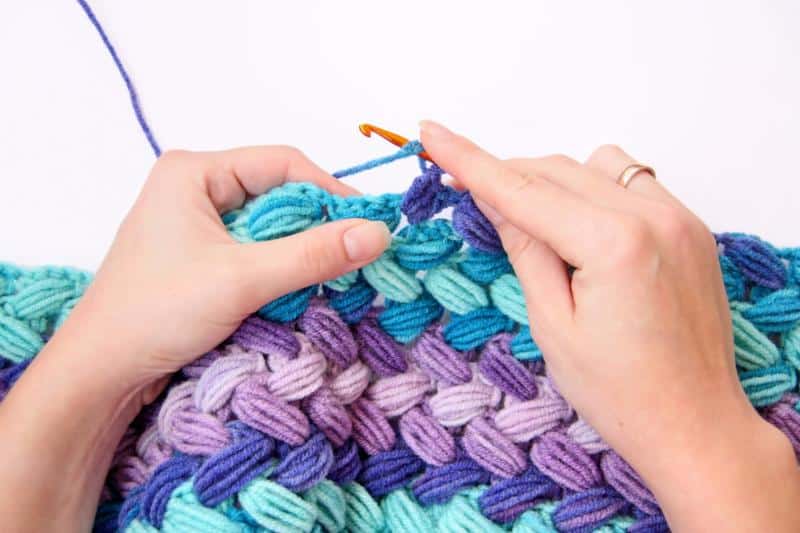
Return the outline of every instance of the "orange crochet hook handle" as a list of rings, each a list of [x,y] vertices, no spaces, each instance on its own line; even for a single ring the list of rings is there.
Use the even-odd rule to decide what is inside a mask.
[[[359,131],[364,135],[370,138],[373,132],[396,146],[402,147],[409,142],[409,139],[395,133],[368,123],[363,123],[359,125]],[[417,155],[428,161],[433,161],[424,151]]]

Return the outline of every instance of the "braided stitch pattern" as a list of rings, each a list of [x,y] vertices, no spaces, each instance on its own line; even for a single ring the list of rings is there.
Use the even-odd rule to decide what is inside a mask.
[[[162,398],[139,417],[119,445],[97,517],[96,530],[157,531],[521,531],[666,531],[667,525],[652,494],[634,470],[565,402],[547,375],[541,352],[530,336],[522,291],[491,227],[467,195],[442,186],[440,168],[427,167],[406,195],[340,198],[309,184],[285,184],[223,218],[231,234],[241,242],[279,238],[333,220],[355,216],[382,221],[396,231],[403,213],[411,223],[398,231],[391,246],[378,260],[355,273],[287,295],[263,307],[218,348],[185,367]],[[718,235],[720,262],[732,311],[736,363],[744,389],[764,417],[787,434],[800,455],[797,372],[800,367],[800,249],[777,249],[748,234]],[[91,279],[89,274],[59,267],[28,270],[0,264],[0,395],[4,394],[76,302]],[[431,217],[453,206],[453,221]]]

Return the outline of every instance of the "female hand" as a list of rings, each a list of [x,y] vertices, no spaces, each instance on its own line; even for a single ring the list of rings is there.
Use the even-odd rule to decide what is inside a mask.
[[[133,386],[149,383],[176,370],[212,348],[231,334],[243,319],[280,295],[337,277],[366,264],[383,253],[391,237],[384,223],[355,219],[326,224],[297,235],[261,243],[242,244],[234,241],[223,225],[219,214],[241,207],[247,197],[258,195],[287,181],[310,181],[339,195],[351,195],[357,192],[318,168],[299,151],[289,147],[256,147],[209,153],[168,152],[158,160],[137,201],[120,228],[116,238],[95,279],[75,311],[82,316],[80,323],[84,331],[112,331],[120,350],[115,350],[114,367],[117,378]]]
[[[734,364],[731,323],[713,236],[700,220],[649,175],[640,173],[625,189],[614,182],[620,171],[635,161],[617,147],[601,147],[585,165],[563,156],[502,161],[436,123],[423,120],[421,141],[436,162],[471,192],[481,210],[496,227],[525,294],[532,334],[543,352],[550,373],[563,395],[586,421],[641,474],[655,494],[674,530],[800,531],[800,478],[788,439],[758,416],[740,386]],[[570,276],[567,265],[576,267]]]
[[[88,530],[114,448],[134,415],[162,389],[169,374],[222,342],[248,316],[270,301],[289,292],[342,275],[377,258],[390,242],[389,230],[383,223],[352,219],[326,224],[293,236],[262,243],[243,244],[235,242],[223,225],[219,214],[241,206],[247,197],[260,194],[288,180],[309,181],[340,195],[350,195],[356,192],[336,180],[291,147],[255,147],[208,153],[168,152],[158,160],[140,195],[123,224],[93,283],[70,315],[0,405],[0,456],[4,457],[0,468],[0,514],[8,531]],[[37,424],[19,424],[36,412]],[[42,502],[49,502],[48,513],[42,513]],[[70,483],[52,482],[54,475]]]

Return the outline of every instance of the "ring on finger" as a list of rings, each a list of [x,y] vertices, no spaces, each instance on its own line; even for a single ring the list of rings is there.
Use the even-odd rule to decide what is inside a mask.
[[[616,183],[624,188],[627,188],[631,181],[642,173],[649,173],[653,179],[656,179],[656,172],[652,167],[637,163],[633,163],[624,168],[616,180]]]

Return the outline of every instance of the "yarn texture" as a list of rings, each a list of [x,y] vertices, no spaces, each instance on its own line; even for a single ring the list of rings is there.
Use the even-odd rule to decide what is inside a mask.
[[[119,444],[96,517],[96,531],[307,532],[589,532],[656,532],[669,530],[655,498],[635,471],[584,422],[558,392],[530,333],[523,295],[495,231],[468,195],[443,185],[441,168],[426,165],[407,193],[343,198],[306,183],[287,183],[223,217],[231,236],[242,242],[276,239],[334,220],[355,217],[384,221],[395,234],[390,248],[373,263],[356,272],[287,295],[265,305],[220,346],[182,369],[162,396],[137,417]],[[718,234],[719,259],[731,308],[737,366],[744,391],[767,420],[785,432],[800,455],[800,416],[796,375],[800,366],[800,248],[780,249],[746,234]],[[69,268],[22,268],[0,263],[0,397],[4,396],[81,296],[92,275]],[[420,152],[419,144],[407,146],[393,160]],[[453,216],[443,218],[440,211],[450,208]]]

